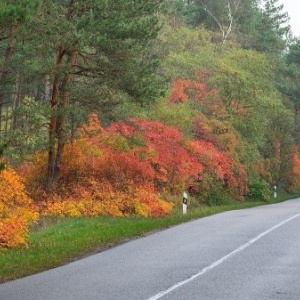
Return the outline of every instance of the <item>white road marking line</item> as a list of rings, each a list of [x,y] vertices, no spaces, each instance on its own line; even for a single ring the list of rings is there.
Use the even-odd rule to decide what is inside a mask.
[[[210,265],[206,267],[199,272],[184,280],[179,282],[167,289],[163,291],[162,291],[148,299],[149,300],[155,300],[159,299],[168,294],[174,290],[190,282],[195,279],[211,270],[224,262],[234,255],[242,251],[263,237],[273,231],[294,219],[300,216],[300,213],[296,215],[284,221],[283,221],[267,230],[257,236],[235,250],[216,261]]]

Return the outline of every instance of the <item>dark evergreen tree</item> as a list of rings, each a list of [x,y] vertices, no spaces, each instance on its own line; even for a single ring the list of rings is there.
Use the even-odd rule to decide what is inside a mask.
[[[26,0],[22,1],[12,0],[9,1],[5,0],[1,0],[0,3],[0,142],[4,139],[7,134],[7,126],[3,129],[4,122],[3,117],[3,107],[6,105],[10,105],[12,101],[12,93],[16,78],[17,68],[14,58],[14,54],[19,50],[18,40],[22,34],[23,26],[33,18],[40,4],[41,0]]]
[[[287,40],[290,32],[290,28],[288,24],[289,17],[286,11],[285,13],[283,4],[280,5],[278,0],[265,0],[263,8],[262,8],[259,16],[256,21],[255,31],[253,33],[255,40],[255,50],[272,54],[279,54],[286,48],[287,44]]]
[[[153,86],[153,74],[155,66],[148,51],[150,42],[155,39],[160,28],[158,16],[163,0],[115,1],[94,0],[82,1],[44,1],[41,22],[45,24],[43,36],[49,35],[49,39],[44,42],[56,51],[56,61],[53,67],[51,105],[52,112],[50,124],[48,169],[46,184],[46,190],[51,191],[58,181],[63,150],[66,139],[65,125],[69,107],[74,103],[80,103],[83,107],[86,101],[82,94],[73,93],[81,86],[81,90],[88,91],[88,96],[95,96],[99,99],[104,99],[108,105],[112,102],[118,93],[122,92],[135,99],[143,99],[150,100],[157,95],[158,88]]]
[[[279,74],[278,88],[283,94],[288,102],[286,102],[287,106],[291,108],[294,112],[295,124],[295,132],[294,136],[296,141],[299,146],[300,144],[300,39],[294,41],[289,47],[289,49],[285,56],[285,65],[283,65]]]

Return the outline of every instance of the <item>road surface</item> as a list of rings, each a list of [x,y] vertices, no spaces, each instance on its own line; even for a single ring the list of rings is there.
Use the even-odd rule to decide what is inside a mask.
[[[300,198],[282,203],[244,210],[227,212],[183,224],[127,243],[106,251],[49,271],[6,283],[0,285],[0,300],[86,300],[157,300],[206,300],[265,300],[270,299],[300,300]]]

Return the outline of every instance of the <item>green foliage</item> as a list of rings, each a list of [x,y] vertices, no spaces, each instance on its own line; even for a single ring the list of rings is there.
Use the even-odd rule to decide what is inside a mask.
[[[274,70],[270,69],[270,62],[267,56],[263,55],[251,50],[236,49],[229,53],[224,51],[223,58],[220,62],[220,66],[219,71],[213,79],[216,85],[220,87],[220,93],[226,106],[227,112],[234,128],[238,131],[243,141],[244,145],[240,144],[239,156],[241,160],[246,166],[250,177],[257,172],[252,168],[256,161],[259,161],[261,156],[266,157],[272,156],[272,150],[268,147],[272,144],[271,140],[280,139],[282,157],[280,159],[285,162],[283,165],[286,165],[286,161],[283,156],[291,146],[291,138],[293,131],[293,126],[290,112],[284,107],[277,90],[276,90]],[[282,174],[287,174],[287,170],[279,169],[278,176],[273,173],[276,178],[283,177]]]
[[[6,148],[6,144],[2,144],[1,146],[0,144],[0,172],[5,169],[5,163],[4,163],[2,158],[3,158],[4,149]]]
[[[1,6],[0,13],[0,22],[4,24],[8,24],[12,23],[28,21],[26,20],[33,18],[33,13],[40,5],[41,1],[39,0],[25,0],[20,3],[20,1],[14,0],[1,0],[0,3],[0,8]]]
[[[290,29],[288,22],[288,14],[283,11],[284,7],[282,3],[281,5],[278,0],[265,0],[263,9],[262,9],[260,17],[257,21],[256,32],[254,32],[256,43],[255,49],[259,51],[271,54],[280,54],[286,47],[286,40],[288,36]]]
[[[151,108],[148,118],[152,120],[156,120],[167,125],[168,126],[181,129],[187,136],[191,134],[193,126],[193,122],[192,121],[195,115],[195,111],[191,107],[189,103],[182,103],[174,105],[170,105],[169,100],[167,99],[161,99],[155,103]]]
[[[167,77],[174,80],[172,84],[181,80],[181,85],[186,85],[184,99],[189,98],[189,104],[183,103],[179,107],[191,110],[191,119],[199,114],[201,124],[197,133],[201,138],[220,143],[224,149],[228,148],[232,153],[247,169],[249,178],[256,178],[259,173],[256,165],[264,158],[271,159],[271,167],[266,167],[265,172],[270,175],[263,177],[269,180],[276,180],[286,186],[284,178],[288,178],[288,170],[291,157],[292,137],[294,130],[291,113],[283,104],[277,89],[282,62],[280,58],[270,57],[268,53],[260,53],[254,50],[246,50],[234,42],[229,40],[224,47],[221,56],[215,51],[216,45],[214,38],[214,32],[201,28],[194,30],[185,27],[181,28],[168,25],[161,33],[159,37],[163,49],[160,53],[164,58],[164,71]],[[192,102],[193,96],[187,80],[196,80],[195,70],[203,70],[209,68],[208,90],[216,89],[215,95],[207,99],[203,98],[201,102]],[[281,156],[276,158],[274,150],[270,145],[275,145],[279,139],[281,151]],[[175,116],[176,108],[169,107],[174,111]],[[183,119],[180,124],[186,124]],[[168,115],[162,115],[162,119]],[[288,78],[285,82],[290,82]]]
[[[298,39],[297,39],[289,46],[289,50],[286,56],[286,60],[289,65],[293,64],[297,66],[299,66],[300,64],[300,40]]]
[[[11,133],[9,137],[9,143],[5,153],[8,158],[17,161],[22,161],[27,155],[39,150],[46,149],[48,144],[47,138],[48,128],[49,110],[45,103],[40,103],[28,97],[25,97],[22,103],[11,112],[14,123],[12,124]]]
[[[99,1],[87,1],[83,4],[78,3],[72,4],[55,1],[49,2],[44,8],[50,15],[52,19],[47,21],[49,26],[43,30],[47,31],[51,30],[51,38],[57,38],[56,47],[61,45],[69,51],[74,47],[79,51],[81,59],[77,59],[76,75],[91,77],[88,83],[93,85],[96,93],[107,87],[112,91],[120,89],[130,95],[141,100],[141,95],[150,98],[159,91],[151,87],[151,83],[157,80],[153,76],[156,64],[147,50],[151,41],[155,38],[160,27],[156,14],[161,6],[161,1],[121,1],[117,2]],[[66,35],[55,36],[56,27],[60,29]],[[80,79],[76,84],[81,84]],[[88,11],[85,6],[89,5]]]
[[[271,200],[272,192],[272,191],[269,184],[264,180],[259,180],[255,182],[254,182],[249,185],[249,192],[247,196],[247,198],[251,201],[263,201],[268,202]]]
[[[174,80],[179,77],[192,79],[195,75],[195,70],[206,70],[208,69],[213,70],[216,65],[216,61],[218,61],[218,53],[216,53],[216,46],[213,42],[214,35],[212,31],[208,31],[203,27],[194,30],[184,27],[179,30],[167,24],[162,30],[158,38],[157,51],[162,58],[162,65],[164,73],[168,80]]]
[[[286,106],[292,108],[294,112],[294,122],[295,124],[294,137],[298,146],[300,143],[300,134],[299,136],[300,120],[299,112],[300,106],[300,83],[299,85],[300,79],[300,40],[296,39],[290,46],[285,56],[285,59],[282,65],[282,71],[280,74],[279,79],[277,84],[280,91],[285,97]]]

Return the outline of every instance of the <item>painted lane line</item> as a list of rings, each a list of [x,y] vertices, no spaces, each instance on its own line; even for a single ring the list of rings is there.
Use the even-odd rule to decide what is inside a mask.
[[[283,221],[258,235],[245,244],[236,249],[218,260],[214,262],[210,265],[206,267],[199,272],[184,280],[179,282],[167,289],[163,291],[162,291],[148,299],[149,300],[155,300],[159,299],[168,294],[174,290],[192,281],[200,276],[204,274],[221,264],[236,254],[244,250],[251,245],[266,235],[294,219],[300,216],[300,213],[296,215],[284,221]]]

